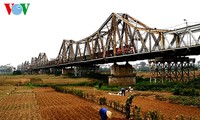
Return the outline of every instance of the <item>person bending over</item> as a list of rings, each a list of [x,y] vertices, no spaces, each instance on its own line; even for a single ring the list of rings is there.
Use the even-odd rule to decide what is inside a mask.
[[[110,120],[112,116],[112,112],[107,110],[106,108],[101,108],[99,111],[99,112],[101,119],[102,120],[107,120],[107,118],[110,118]]]

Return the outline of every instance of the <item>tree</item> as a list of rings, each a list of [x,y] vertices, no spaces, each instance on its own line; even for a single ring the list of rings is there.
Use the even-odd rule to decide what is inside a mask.
[[[140,62],[141,68],[144,68],[146,64],[146,62]]]
[[[146,62],[140,62],[140,68],[137,70],[142,71],[149,71],[149,69],[150,68],[146,67]]]

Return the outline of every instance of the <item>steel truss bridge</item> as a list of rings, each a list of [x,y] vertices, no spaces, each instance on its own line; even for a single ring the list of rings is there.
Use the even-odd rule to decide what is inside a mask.
[[[200,24],[197,24],[177,29],[172,30],[151,28],[140,21],[134,18],[127,14],[117,13],[112,13],[100,27],[98,30],[91,35],[78,41],[72,40],[63,40],[62,44],[59,51],[58,56],[52,60],[48,60],[46,53],[40,53],[38,57],[32,57],[30,65],[27,61],[22,64],[22,68],[33,69],[58,68],[81,65],[86,64],[100,64],[116,62],[129,61],[133,61],[147,59],[153,59],[157,57],[168,57],[194,55],[200,55]]]

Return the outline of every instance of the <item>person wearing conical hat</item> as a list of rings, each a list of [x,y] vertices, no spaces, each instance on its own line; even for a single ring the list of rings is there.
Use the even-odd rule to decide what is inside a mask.
[[[110,118],[111,120],[112,116],[112,112],[108,110],[105,108],[101,108],[99,111],[99,112],[101,119],[102,120],[107,120],[107,118]]]

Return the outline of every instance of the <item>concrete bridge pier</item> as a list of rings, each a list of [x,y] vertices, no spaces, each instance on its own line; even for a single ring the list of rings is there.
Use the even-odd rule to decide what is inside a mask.
[[[49,73],[49,70],[47,69],[32,69],[31,71],[30,69],[30,74],[45,74]]]
[[[109,79],[108,84],[111,85],[131,85],[136,83],[135,77],[133,75],[133,69],[132,65],[130,65],[127,61],[125,65],[119,65],[115,63],[111,66],[111,76],[109,76]]]
[[[64,75],[68,73],[67,69],[63,68],[62,69],[62,75]]]
[[[69,73],[74,73],[74,68],[70,67],[66,67],[62,68],[62,75],[65,75]]]
[[[50,70],[49,68],[50,74],[54,74],[55,73],[55,69],[54,68],[50,68]]]
[[[31,69],[30,72],[30,74],[39,74],[39,70],[37,69]]]
[[[40,74],[47,74],[48,72],[48,70],[46,69],[41,69],[37,72]]]

